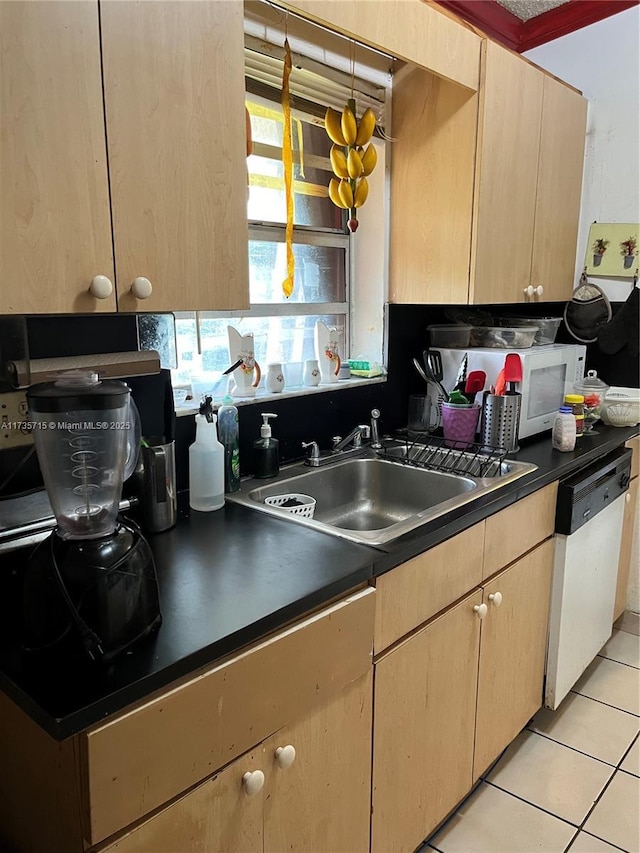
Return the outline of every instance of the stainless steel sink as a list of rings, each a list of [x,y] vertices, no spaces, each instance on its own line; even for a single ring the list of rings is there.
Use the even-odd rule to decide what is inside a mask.
[[[405,445],[387,448],[384,459],[367,449],[360,457],[339,460],[322,468],[310,468],[302,464],[283,468],[277,478],[266,481],[253,479],[243,481],[241,491],[226,496],[228,500],[362,544],[383,545],[431,520],[471,502],[482,495],[505,486],[514,480],[534,470],[536,466],[526,463],[511,461],[494,464],[492,471],[480,471],[484,476],[463,475],[431,470],[404,464],[400,460],[407,455]],[[291,493],[308,495],[317,500],[313,519],[307,519],[264,503],[265,498]]]

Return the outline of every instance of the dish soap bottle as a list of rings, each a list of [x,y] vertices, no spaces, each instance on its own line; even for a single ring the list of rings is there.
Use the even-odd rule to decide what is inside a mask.
[[[218,440],[216,424],[217,419],[212,409],[210,396],[200,405],[200,412],[196,417],[196,440],[189,448],[189,482],[190,492],[189,503],[192,510],[207,512],[221,509],[224,504],[224,449]]]
[[[272,437],[272,430],[268,419],[277,417],[277,415],[272,413],[260,413],[263,420],[260,433],[261,437],[253,442],[254,470],[254,476],[257,478],[268,478],[275,477],[279,471],[279,441]]]
[[[239,440],[239,428],[238,409],[233,403],[233,399],[229,394],[223,398],[222,405],[218,411],[218,428],[219,438],[224,448],[224,484],[225,492],[234,492],[240,489]]]

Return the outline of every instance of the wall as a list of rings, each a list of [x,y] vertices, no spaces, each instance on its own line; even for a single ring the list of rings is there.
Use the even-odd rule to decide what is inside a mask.
[[[639,175],[640,127],[640,79],[638,71],[638,37],[640,30],[640,6],[625,11],[529,51],[524,56],[582,91],[589,102],[586,154],[576,268],[576,283],[584,265],[589,226],[593,222],[636,222],[640,221]],[[603,287],[610,300],[625,301],[630,291],[630,279],[607,279],[593,277],[594,282]]]
[[[590,223],[594,221],[613,222],[640,222],[640,77],[638,71],[638,35],[640,31],[640,7],[637,6],[527,52],[526,57],[581,90],[589,101],[586,155],[576,268],[576,282],[583,266]],[[640,562],[638,558],[638,523],[636,519],[632,575],[628,590],[627,608],[636,612],[640,611]],[[611,300],[625,301],[630,291],[630,280],[594,278]]]

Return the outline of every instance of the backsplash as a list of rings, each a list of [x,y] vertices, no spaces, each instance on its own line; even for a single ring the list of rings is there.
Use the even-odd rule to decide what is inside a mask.
[[[414,356],[419,358],[428,344],[427,325],[449,321],[446,311],[449,306],[407,305],[388,305],[388,381],[306,396],[278,399],[277,395],[240,408],[240,449],[242,474],[251,473],[251,444],[259,435],[261,411],[272,411],[279,415],[274,424],[274,435],[279,439],[282,463],[303,457],[302,441],[317,441],[322,448],[330,447],[332,436],[346,433],[359,423],[369,423],[371,408],[381,409],[381,433],[388,433],[406,425],[408,395],[424,391],[424,384],[410,363]],[[138,349],[141,332],[137,315],[27,317],[29,352],[32,358],[41,358]],[[151,377],[130,381],[148,433],[163,423],[166,431],[166,391],[168,376],[167,372],[154,384]],[[604,356],[594,344],[587,348],[587,367],[597,369],[607,384],[638,385],[638,360]],[[188,488],[188,447],[195,435],[194,417],[176,418],[176,453],[179,490]],[[531,305],[479,306],[477,310],[488,311],[496,315],[514,313],[526,316],[562,316],[565,303],[536,303]],[[20,491],[39,485],[39,472],[34,454],[11,482],[11,491]],[[24,449],[0,451],[0,485],[24,457]],[[166,326],[152,319],[146,321],[146,333],[165,338],[167,358],[171,352],[171,337]],[[562,324],[556,340],[562,343],[575,343]],[[614,315],[622,304],[612,304]],[[475,310],[472,306],[458,306],[462,309]],[[0,385],[0,394],[10,388]]]

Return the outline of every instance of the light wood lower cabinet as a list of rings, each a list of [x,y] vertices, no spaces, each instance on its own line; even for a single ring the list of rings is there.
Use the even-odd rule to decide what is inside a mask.
[[[371,671],[346,687],[343,693],[294,724],[289,725],[117,841],[100,848],[101,853],[215,853],[282,853],[287,850],[332,853],[367,853],[369,842],[371,751]]]
[[[487,607],[487,614],[482,623],[481,651],[479,669],[473,780],[477,780],[481,774],[518,733],[541,706],[543,686],[554,542],[550,538],[484,586],[483,602]]]
[[[544,669],[553,551],[552,539],[548,539],[378,659],[375,667],[373,765],[372,852],[414,851],[468,792],[475,781],[526,724],[542,703]]]
[[[379,853],[413,851],[426,836],[428,829],[436,826],[471,787],[477,674],[480,633],[480,621],[473,608],[481,604],[481,590],[476,591],[397,647],[377,663],[375,674],[375,694],[372,831],[372,852]]]

